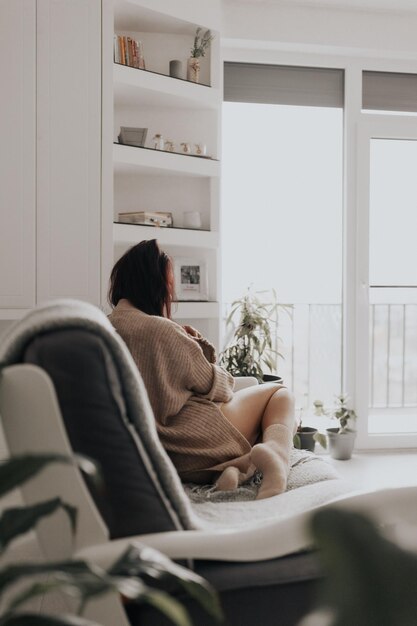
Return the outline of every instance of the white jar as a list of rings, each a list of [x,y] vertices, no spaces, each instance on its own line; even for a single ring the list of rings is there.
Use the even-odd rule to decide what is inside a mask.
[[[197,211],[185,211],[183,214],[183,224],[184,228],[196,229],[200,229],[202,224],[201,218],[201,214]]]
[[[155,134],[155,135],[153,138],[154,144],[154,148],[158,150],[164,150],[165,144],[164,140],[161,134]]]

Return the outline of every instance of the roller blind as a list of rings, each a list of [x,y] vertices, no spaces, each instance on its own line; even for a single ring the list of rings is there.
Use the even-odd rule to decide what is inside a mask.
[[[226,62],[224,68],[224,101],[275,104],[284,104],[304,106],[333,107],[343,108],[344,98],[344,71],[339,69],[296,67],[261,64],[239,63]]]
[[[362,78],[362,108],[369,110],[379,110],[405,112],[417,112],[417,75],[415,74],[364,71]]]

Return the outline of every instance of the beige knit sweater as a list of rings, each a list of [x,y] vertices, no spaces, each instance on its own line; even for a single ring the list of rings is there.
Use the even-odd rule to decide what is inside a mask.
[[[137,309],[127,300],[121,300],[108,318],[127,345],[143,378],[155,416],[157,428],[161,441],[183,481],[206,482],[214,479],[222,469],[250,451],[251,445],[225,417],[220,410],[221,404],[229,401],[233,396],[233,378],[226,370],[215,364],[215,354],[213,346],[203,338],[192,338],[179,324],[165,318],[148,315]]]

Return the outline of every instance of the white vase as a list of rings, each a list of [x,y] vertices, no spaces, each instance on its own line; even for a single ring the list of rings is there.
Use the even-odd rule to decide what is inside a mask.
[[[200,59],[198,58],[192,57],[187,60],[187,80],[192,82],[199,83],[200,73]]]

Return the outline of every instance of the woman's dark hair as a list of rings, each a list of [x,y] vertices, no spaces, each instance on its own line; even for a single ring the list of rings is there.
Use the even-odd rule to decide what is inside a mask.
[[[143,241],[132,247],[117,261],[111,272],[108,298],[111,305],[116,306],[119,301],[124,298],[129,300],[132,305],[144,312],[151,315],[164,316],[171,318],[171,302],[173,298],[173,274],[172,263],[168,255],[160,250],[157,241],[153,240]]]

